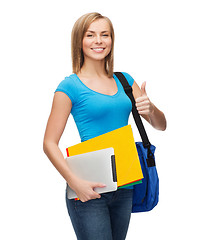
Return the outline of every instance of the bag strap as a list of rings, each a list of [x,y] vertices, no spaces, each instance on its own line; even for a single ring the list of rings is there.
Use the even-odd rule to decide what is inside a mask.
[[[148,137],[143,124],[140,116],[136,107],[136,102],[133,95],[132,91],[132,87],[129,84],[127,80],[124,75],[120,72],[116,72],[113,74],[115,74],[121,83],[123,87],[125,92],[130,99],[132,103],[132,111],[133,117],[137,127],[143,143],[144,148],[147,148],[148,150],[148,157],[147,161],[148,167],[156,166],[155,165],[155,161],[153,153],[152,153],[150,148],[151,144],[149,141]]]

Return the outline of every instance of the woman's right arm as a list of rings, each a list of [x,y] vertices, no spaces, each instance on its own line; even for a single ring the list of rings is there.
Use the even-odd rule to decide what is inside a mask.
[[[58,146],[59,141],[63,132],[71,110],[72,106],[71,100],[62,92],[56,92],[54,96],[51,112],[48,120],[43,143],[43,148],[45,153],[49,159],[55,167],[64,178],[67,182],[71,179],[72,175],[63,156],[63,155]]]
[[[100,198],[100,195],[94,191],[94,187],[105,187],[98,183],[94,183],[82,180],[76,177],[70,170],[63,155],[58,146],[59,141],[65,128],[66,124],[72,108],[72,103],[69,97],[65,93],[61,92],[56,92],[54,96],[51,112],[48,121],[44,137],[43,146],[44,152],[55,167],[63,177],[69,185],[77,194],[81,201],[85,201],[96,198]]]

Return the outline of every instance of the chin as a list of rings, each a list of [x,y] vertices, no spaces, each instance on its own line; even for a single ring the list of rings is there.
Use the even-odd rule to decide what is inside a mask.
[[[102,55],[104,56],[86,56],[86,59],[88,59],[96,61],[100,61],[105,60],[106,56],[107,55]]]

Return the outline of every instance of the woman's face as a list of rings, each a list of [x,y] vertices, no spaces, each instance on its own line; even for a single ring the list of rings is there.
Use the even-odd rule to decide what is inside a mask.
[[[104,60],[106,56],[110,53],[111,49],[112,41],[111,36],[110,27],[108,23],[105,19],[98,19],[91,23],[87,30],[87,31],[84,36],[82,45],[83,48],[84,60],[90,59],[93,60]]]

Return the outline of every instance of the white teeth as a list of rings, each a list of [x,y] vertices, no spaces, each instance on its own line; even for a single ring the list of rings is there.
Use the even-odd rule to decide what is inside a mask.
[[[100,51],[105,50],[102,48],[93,48],[93,50]]]

